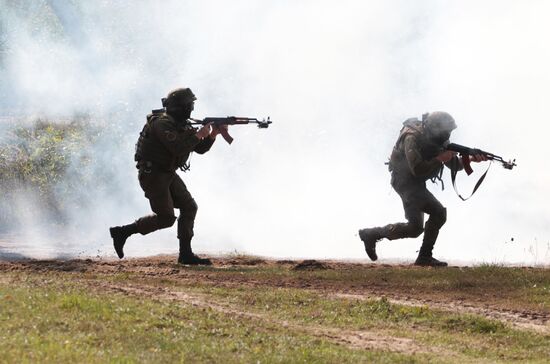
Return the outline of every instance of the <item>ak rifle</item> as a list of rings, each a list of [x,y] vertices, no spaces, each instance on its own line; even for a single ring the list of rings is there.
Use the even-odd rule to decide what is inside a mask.
[[[272,122],[269,117],[267,119],[260,120],[256,118],[241,117],[231,116],[226,117],[207,117],[203,119],[198,119],[190,118],[191,125],[203,125],[210,124],[215,127],[225,125],[257,124],[259,128],[268,128]],[[226,141],[230,145],[233,141],[233,139],[225,128],[221,128],[220,132],[222,136]]]
[[[446,146],[446,150],[453,151],[459,153],[461,156],[465,171],[469,176],[473,171],[470,165],[470,156],[477,155],[481,155],[485,156],[489,160],[496,161],[502,164],[502,166],[506,169],[512,170],[514,166],[517,166],[515,159],[506,161],[501,157],[492,153],[484,151],[480,149],[467,147],[459,144],[454,143],[450,143]]]
[[[467,147],[465,146],[453,143],[449,143],[445,148],[446,150],[456,152],[460,154],[464,170],[469,176],[473,171],[470,164],[470,156],[480,155],[485,156],[488,160],[500,162],[505,169],[512,170],[515,165],[516,167],[515,159],[507,161],[501,157],[492,153],[484,151],[480,149]],[[453,187],[459,198],[464,201],[473,196],[485,178],[490,167],[490,163],[488,167],[476,183],[472,192],[469,197],[465,198],[457,191],[456,182],[457,168],[451,168],[451,179]]]

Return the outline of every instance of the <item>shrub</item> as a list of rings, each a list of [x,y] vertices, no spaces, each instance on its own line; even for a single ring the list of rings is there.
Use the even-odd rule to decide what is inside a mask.
[[[7,130],[0,139],[0,192],[2,197],[0,201],[0,228],[17,227],[21,211],[21,199],[30,200],[34,203],[26,208],[39,209],[45,212],[49,219],[57,223],[63,223],[67,216],[68,204],[74,205],[85,204],[85,199],[78,199],[82,187],[91,186],[94,182],[90,177],[90,167],[93,163],[93,148],[102,135],[102,130],[88,122],[80,120],[67,123],[58,123],[50,121],[38,120],[28,126],[15,126]]]

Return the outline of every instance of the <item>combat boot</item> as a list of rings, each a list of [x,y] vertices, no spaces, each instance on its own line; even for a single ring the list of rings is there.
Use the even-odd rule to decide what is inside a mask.
[[[114,249],[121,260],[124,256],[123,248],[128,237],[137,232],[137,225],[134,223],[129,225],[112,227],[108,230],[110,230],[110,234],[113,240]]]
[[[185,239],[179,239],[180,250],[178,260],[178,264],[193,265],[212,265],[211,259],[205,258],[201,258],[193,253],[191,247],[191,241],[190,237]]]
[[[414,264],[414,265],[419,266],[443,267],[449,266],[446,262],[440,261],[436,259],[431,256],[423,255],[419,255],[416,260]]]
[[[212,263],[210,259],[206,258],[202,258],[192,253],[190,254],[184,255],[180,254],[178,260],[178,264],[189,265],[212,265]]]
[[[376,244],[382,237],[379,228],[369,228],[367,229],[360,229],[358,233],[360,238],[363,242],[365,247],[365,250],[367,254],[372,261],[377,261]]]
[[[439,231],[439,227],[434,227],[430,220],[432,220],[431,216],[426,225],[423,241],[422,245],[420,249],[419,254],[414,264],[418,266],[444,267],[448,265],[446,262],[440,261],[434,258],[433,257],[432,253]]]

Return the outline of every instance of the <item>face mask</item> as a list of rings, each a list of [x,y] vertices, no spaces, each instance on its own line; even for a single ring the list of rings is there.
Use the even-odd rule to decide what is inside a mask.
[[[443,131],[433,135],[432,140],[436,143],[442,145],[450,139],[451,132],[447,131]]]
[[[179,121],[184,121],[190,118],[191,114],[193,110],[193,105],[191,105],[187,107],[181,107],[169,109],[168,112],[169,114]]]

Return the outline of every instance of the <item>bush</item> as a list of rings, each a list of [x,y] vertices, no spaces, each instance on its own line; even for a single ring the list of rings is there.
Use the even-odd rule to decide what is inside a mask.
[[[0,201],[0,228],[16,227],[20,221],[21,207],[20,200],[25,199],[34,203],[26,208],[40,209],[45,212],[49,219],[58,223],[65,222],[67,215],[68,205],[82,205],[87,201],[78,198],[83,187],[90,186],[94,182],[91,178],[90,167],[93,163],[93,148],[102,135],[102,130],[86,121],[76,121],[68,123],[57,123],[49,121],[38,120],[29,126],[17,126],[10,129],[0,139],[0,192],[2,197]]]

